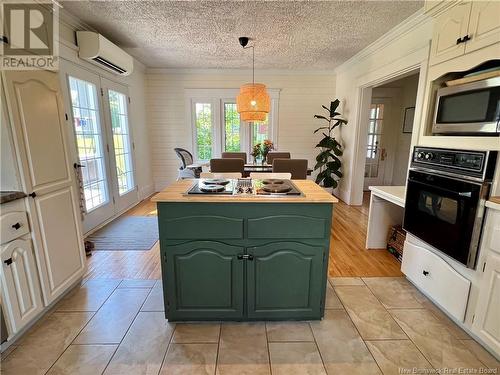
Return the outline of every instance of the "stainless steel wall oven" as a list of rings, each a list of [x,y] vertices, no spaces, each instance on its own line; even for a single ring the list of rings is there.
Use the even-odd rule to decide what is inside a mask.
[[[413,152],[407,187],[404,220],[404,229],[413,235],[458,261],[470,268],[475,268],[477,250],[479,243],[483,219],[485,201],[488,197],[496,163],[497,153],[488,151],[470,151],[416,147]]]

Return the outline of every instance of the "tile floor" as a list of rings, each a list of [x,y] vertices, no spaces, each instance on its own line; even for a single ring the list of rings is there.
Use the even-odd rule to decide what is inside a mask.
[[[275,375],[314,374],[359,375],[415,373],[412,369],[473,368],[482,371],[487,368],[497,374],[500,363],[473,340],[402,277],[357,278],[346,277],[329,279],[325,316],[322,321],[305,322],[209,323],[169,323],[164,318],[161,282],[153,280],[133,280],[89,279],[63,299],[58,305],[11,348],[2,355],[1,371],[4,375],[61,374],[160,374],[164,375],[181,374],[239,374],[271,374]]]

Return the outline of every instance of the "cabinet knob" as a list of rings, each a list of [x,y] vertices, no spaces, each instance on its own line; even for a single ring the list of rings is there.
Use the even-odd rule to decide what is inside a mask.
[[[8,267],[11,263],[12,264],[13,261],[12,258],[9,258],[5,260],[4,262]]]
[[[13,223],[12,228],[15,228],[13,229],[17,230],[21,228],[21,224],[18,222],[14,224]]]
[[[424,276],[425,276],[429,275],[429,271],[423,270],[423,272],[422,272]]]
[[[462,40],[463,42],[467,42],[467,41],[471,40],[471,36],[469,35],[467,35],[463,37]]]
[[[236,257],[240,260],[248,260],[252,261],[254,258],[254,256],[249,254],[240,254]]]
[[[32,192],[32,193],[28,195],[33,198],[34,198],[38,195],[34,192]]]

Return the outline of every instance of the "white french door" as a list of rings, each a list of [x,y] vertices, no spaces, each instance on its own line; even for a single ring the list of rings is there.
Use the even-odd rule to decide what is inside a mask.
[[[377,186],[384,185],[385,156],[385,147],[383,143],[383,139],[384,123],[388,113],[388,102],[380,99],[373,99],[370,109],[367,139],[366,158],[365,167],[364,190],[367,190],[369,186]]]
[[[69,119],[72,123],[74,139],[73,157],[75,161],[74,166],[80,169],[81,202],[84,207],[83,224],[84,232],[88,232],[138,201],[133,164],[133,146],[129,123],[128,98],[128,92],[126,87],[100,77],[96,74],[71,65],[64,68],[65,84],[67,88],[66,99]]]
[[[109,124],[108,129],[108,138],[112,140],[110,150],[110,161],[115,209],[116,212],[120,212],[138,201],[138,196],[137,187],[135,182],[133,150],[134,149],[129,121],[128,96],[128,88],[106,79],[101,79],[103,92],[103,97],[107,124]]]

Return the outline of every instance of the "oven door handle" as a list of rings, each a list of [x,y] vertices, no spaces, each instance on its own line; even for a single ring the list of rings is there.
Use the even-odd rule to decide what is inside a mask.
[[[472,198],[472,191],[459,192],[451,190],[441,187],[429,184],[410,178],[409,177],[408,181],[436,189],[447,192],[456,196],[458,196],[464,198],[468,198],[468,199]]]

